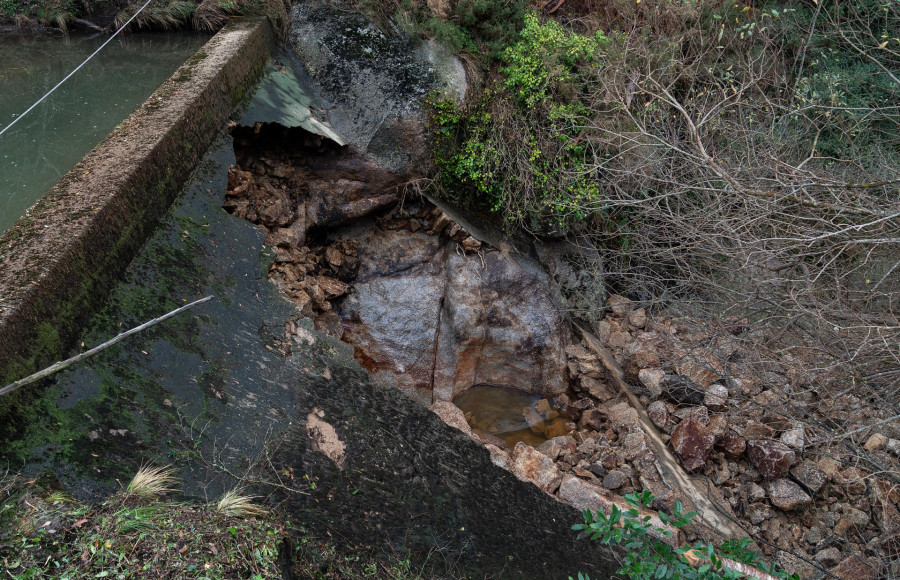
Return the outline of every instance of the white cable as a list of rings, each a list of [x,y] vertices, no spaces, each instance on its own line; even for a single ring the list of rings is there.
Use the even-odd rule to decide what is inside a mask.
[[[23,117],[38,105],[58,88],[67,80],[72,76],[97,54],[110,42],[145,8],[152,0],[147,0],[141,8],[133,15],[107,40],[89,56],[83,62],[36,102],[20,115],[13,120],[9,125],[0,130],[0,137],[4,133]]]

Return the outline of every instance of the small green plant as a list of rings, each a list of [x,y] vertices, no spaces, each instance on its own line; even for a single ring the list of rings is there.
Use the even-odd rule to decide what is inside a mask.
[[[619,545],[626,550],[621,568],[616,572],[636,579],[657,580],[688,579],[721,580],[734,580],[745,577],[745,573],[726,567],[723,557],[785,579],[797,579],[767,565],[759,559],[758,554],[749,548],[750,542],[749,538],[727,541],[717,550],[711,543],[699,542],[693,546],[676,548],[657,538],[661,535],[669,538],[673,533],[666,529],[653,527],[650,516],[642,515],[642,511],[650,506],[654,497],[648,490],[627,494],[624,498],[630,508],[624,511],[614,505],[609,516],[598,510],[595,517],[588,509],[583,511],[584,523],[573,525],[572,529],[579,532],[579,539],[586,538],[599,541],[605,545]],[[689,524],[696,513],[692,512],[684,513],[682,503],[676,500],[671,516],[659,511],[659,517],[662,522],[677,529]],[[695,567],[686,556],[689,552],[694,560],[703,559],[702,563]],[[591,580],[587,574],[578,573],[577,580]]]

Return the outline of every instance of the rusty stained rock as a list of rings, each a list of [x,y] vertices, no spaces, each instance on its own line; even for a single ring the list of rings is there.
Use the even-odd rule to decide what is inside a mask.
[[[710,430],[701,422],[692,418],[688,418],[680,423],[672,432],[671,443],[673,448],[680,458],[685,469],[690,472],[696,471],[705,465],[709,454],[713,447],[715,440]]]
[[[750,419],[743,431],[743,437],[748,440],[763,440],[772,438],[774,434],[774,430],[767,425]]]
[[[827,477],[825,473],[817,467],[815,463],[809,460],[805,460],[800,463],[791,469],[791,473],[796,480],[812,494],[817,493],[824,485],[827,481]]]
[[[875,580],[879,574],[879,569],[873,561],[859,556],[852,555],[833,568],[829,569],[829,573],[844,580]]]
[[[338,268],[344,263],[343,255],[337,248],[333,246],[328,246],[325,251],[325,258],[329,264],[334,268]]]
[[[732,430],[726,429],[725,433],[718,440],[716,443],[716,447],[722,450],[731,457],[738,457],[744,454],[747,448],[747,444],[745,439]]]
[[[748,455],[750,460],[764,478],[773,479],[783,476],[795,462],[795,453],[785,445],[779,442],[766,440],[753,440],[748,442]]]
[[[609,421],[610,425],[616,432],[625,434],[637,431],[640,427],[639,415],[635,409],[625,402],[621,402],[610,407],[608,411]]]
[[[519,480],[531,482],[544,491],[551,494],[558,488],[561,480],[560,470],[554,462],[545,455],[524,443],[518,442],[509,457],[508,468]]]
[[[316,283],[320,289],[321,288],[324,293],[326,301],[328,300],[342,296],[349,292],[349,285],[338,280],[327,276],[316,276]]]
[[[613,314],[619,317],[624,317],[633,311],[633,304],[631,300],[620,295],[613,294],[608,298],[606,304]]]
[[[704,389],[720,379],[724,369],[720,361],[711,353],[705,349],[695,349],[687,353],[682,353],[682,360],[684,361],[676,366],[676,372],[681,376],[688,379],[697,384]]]
[[[355,234],[359,240],[361,267],[353,291],[338,308],[345,327],[345,340],[356,348],[360,362],[384,384],[394,385],[416,400],[428,405],[437,400],[450,400],[456,394],[477,383],[513,385],[544,396],[556,396],[568,388],[565,348],[572,339],[544,284],[545,276],[537,267],[516,256],[493,251],[478,257],[456,252],[447,241],[422,233],[369,230]]]
[[[466,419],[465,415],[461,409],[452,403],[447,401],[441,401],[432,405],[429,409],[433,412],[445,423],[461,431],[473,439],[479,440],[474,434]],[[504,446],[497,445],[501,450]],[[496,445],[496,441],[489,442]],[[504,443],[501,439],[499,443]]]
[[[576,387],[576,390],[580,390],[587,393],[599,402],[603,403],[613,398],[613,394],[611,388],[606,383],[588,376],[581,376],[579,383]]]
[[[465,252],[469,253],[473,253],[479,251],[482,247],[482,243],[478,240],[468,235],[461,243],[463,248]]]
[[[637,383],[641,372],[645,369],[657,369],[660,365],[660,357],[654,343],[656,338],[655,334],[647,333],[641,333],[626,349],[626,359],[624,367],[625,380],[632,383]]]

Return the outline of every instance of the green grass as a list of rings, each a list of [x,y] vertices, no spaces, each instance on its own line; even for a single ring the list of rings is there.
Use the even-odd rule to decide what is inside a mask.
[[[67,580],[85,580],[97,578],[246,578],[255,580],[282,579],[287,567],[295,578],[386,578],[405,580],[425,577],[416,570],[408,555],[368,546],[337,546],[331,539],[290,521],[277,507],[263,507],[238,489],[209,504],[180,502],[161,498],[161,489],[172,489],[175,480],[166,468],[143,469],[128,487],[91,506],[51,488],[52,476],[28,482],[24,477],[0,473],[0,576],[14,580],[34,578],[57,578]],[[141,487],[148,493],[135,493]]]
[[[268,15],[279,28],[285,22],[288,4],[281,0],[215,0],[209,1],[185,0],[155,0],[136,17],[129,27],[133,29],[144,29],[165,30],[191,28],[208,31],[216,31],[226,23],[229,16],[249,16]],[[99,2],[85,2],[78,0],[0,0],[0,24],[21,26],[28,23],[67,31],[76,19],[91,20],[92,14],[110,9],[115,11],[114,25],[118,27],[126,22],[143,3],[126,0],[103,0]]]

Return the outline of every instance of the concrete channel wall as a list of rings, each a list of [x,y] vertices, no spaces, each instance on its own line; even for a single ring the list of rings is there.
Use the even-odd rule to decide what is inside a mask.
[[[271,29],[266,19],[235,20],[217,34],[55,186],[11,228],[0,236],[0,387],[34,372],[62,357],[166,211],[238,103],[248,94],[267,64],[273,39]],[[11,424],[10,412],[19,396],[8,396],[0,401],[0,422]]]

